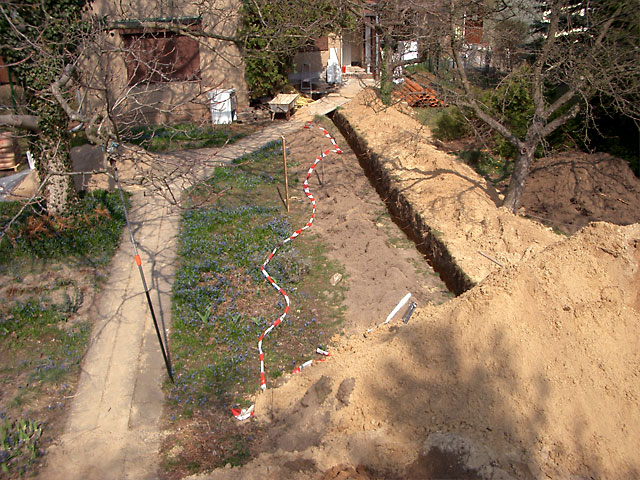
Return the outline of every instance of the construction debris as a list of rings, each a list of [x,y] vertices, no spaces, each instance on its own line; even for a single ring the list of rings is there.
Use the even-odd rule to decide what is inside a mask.
[[[402,100],[407,102],[410,107],[441,107],[446,106],[445,102],[439,99],[436,92],[433,89],[423,86],[417,82],[405,77],[403,82],[400,88],[393,92],[393,95]]]
[[[296,109],[297,108],[303,107],[310,104],[314,102],[314,100],[313,99],[301,94],[297,99],[295,105]]]

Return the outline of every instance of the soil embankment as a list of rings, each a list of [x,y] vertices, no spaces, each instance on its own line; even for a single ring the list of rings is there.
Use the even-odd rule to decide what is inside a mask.
[[[450,290],[458,295],[471,288],[474,284],[453,259],[443,241],[439,239],[441,232],[429,227],[425,222],[424,218],[407,199],[406,195],[400,190],[392,177],[393,171],[385,166],[386,160],[376,152],[368,148],[366,140],[358,135],[345,116],[337,112],[331,117],[347,140],[350,146],[357,155],[361,166],[395,220],[415,243],[418,250],[423,253],[433,267],[439,274]]]
[[[536,160],[527,182],[521,205],[525,214],[567,233],[572,234],[593,221],[605,221],[621,225],[625,225],[640,222],[640,180],[634,175],[627,162],[604,153],[588,154],[581,152],[566,152],[561,154]]]
[[[258,398],[255,411],[268,436],[262,455],[244,467],[215,471],[207,479],[291,478],[308,479],[353,478],[567,478],[575,475],[586,478],[636,478],[640,473],[637,451],[640,440],[640,427],[635,419],[640,397],[640,357],[637,334],[640,323],[640,225],[621,226],[595,222],[569,238],[553,234],[548,228],[500,209],[494,189],[469,168],[423,141],[421,127],[396,109],[384,109],[365,92],[340,112],[356,129],[388,176],[389,191],[405,198],[422,223],[448,251],[455,265],[477,285],[448,303],[419,309],[409,324],[378,329],[366,338],[356,335],[339,341],[329,361],[307,370]],[[481,256],[480,251],[501,262],[503,268]]]
[[[349,137],[351,143],[358,143],[361,156],[369,157],[374,177],[373,181],[389,192],[389,200],[396,205],[398,215],[416,223],[417,231],[423,230],[436,239],[441,252],[448,252],[455,266],[468,277],[468,287],[480,281],[499,266],[481,254],[487,255],[504,265],[514,264],[560,239],[549,228],[513,215],[499,205],[501,201],[494,187],[470,167],[456,160],[454,156],[440,151],[425,139],[430,134],[426,128],[397,109],[384,107],[372,91],[365,91],[337,114],[336,120],[356,128]],[[436,252],[435,258],[443,253]]]

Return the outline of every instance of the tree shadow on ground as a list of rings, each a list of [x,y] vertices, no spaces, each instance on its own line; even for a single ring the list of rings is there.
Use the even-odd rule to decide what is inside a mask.
[[[548,358],[534,358],[526,350],[526,343],[514,343],[514,337],[497,325],[481,328],[477,335],[462,332],[460,327],[420,322],[388,334],[389,346],[402,352],[377,363],[381,370],[365,387],[369,396],[380,402],[389,422],[394,430],[424,436],[424,445],[415,462],[407,467],[406,478],[490,478],[502,471],[516,478],[525,479],[557,474],[556,468],[569,468],[571,474],[586,478],[601,478],[604,473],[601,461],[587,448],[593,429],[586,428],[583,404],[576,402],[571,418],[555,418],[556,409],[552,402],[558,401],[557,383],[553,384],[549,377],[560,373],[548,370]],[[468,330],[473,329],[473,321],[456,313],[449,317],[453,322],[464,321]],[[639,472],[630,467],[624,478],[637,478]],[[473,319],[482,321],[482,311],[476,311]]]

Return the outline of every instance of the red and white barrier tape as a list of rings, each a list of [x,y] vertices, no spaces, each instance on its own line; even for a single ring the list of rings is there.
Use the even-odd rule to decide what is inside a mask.
[[[249,407],[244,409],[240,409],[232,408],[231,410],[234,417],[240,421],[242,421],[254,416],[254,404]]]
[[[283,240],[281,245],[276,246],[261,266],[260,269],[267,280],[285,299],[286,306],[281,316],[273,322],[273,324],[266,329],[259,338],[258,345],[260,365],[260,386],[262,390],[266,390],[266,379],[264,365],[264,352],[262,348],[263,341],[270,332],[283,321],[290,310],[290,299],[287,293],[280,287],[275,282],[266,269],[267,265],[274,256],[280,247],[291,241],[313,225],[316,212],[316,201],[309,188],[309,180],[315,168],[322,159],[332,153],[341,154],[342,152],[335,140],[323,127],[317,126],[332,143],[334,149],[329,149],[323,152],[314,160],[307,173],[303,186],[303,190],[305,194],[310,200],[312,208],[312,214],[306,225],[292,233],[289,237]],[[308,122],[304,128],[309,129],[313,123]]]
[[[308,361],[295,368],[291,373],[293,374],[300,373],[301,370],[311,366],[315,363],[322,362],[323,362],[327,359],[325,358],[320,358],[322,359],[310,360]],[[330,355],[330,353],[320,347],[316,348],[316,353],[325,357],[331,356]]]

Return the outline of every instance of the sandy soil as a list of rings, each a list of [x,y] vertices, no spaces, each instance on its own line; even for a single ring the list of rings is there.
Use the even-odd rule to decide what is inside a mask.
[[[364,175],[356,157],[336,128],[330,125],[329,130],[344,151],[341,155],[330,154],[317,167],[318,174],[310,179],[310,188],[317,200],[317,218],[310,233],[317,234],[319,238],[328,248],[329,257],[340,262],[346,270],[348,290],[345,297],[346,315],[345,331],[349,333],[361,333],[374,324],[382,321],[407,292],[412,293],[412,300],[423,306],[429,303],[440,304],[449,298],[445,285],[416,249],[414,245],[391,220],[382,201]],[[299,163],[300,186],[314,156],[332,146],[317,127],[303,130],[291,136],[287,144],[290,162]],[[298,200],[308,205],[308,201],[299,188],[290,193]]]
[[[269,435],[262,455],[244,467],[217,471],[205,477],[213,479],[288,478],[312,479],[439,478],[637,478],[640,474],[640,424],[636,421],[640,392],[640,353],[637,329],[640,323],[640,224],[623,227],[605,223],[593,223],[569,238],[556,235],[549,229],[499,208],[497,193],[470,169],[419,139],[420,127],[397,110],[382,110],[370,97],[362,96],[343,110],[372,148],[383,154],[397,181],[431,226],[437,229],[459,265],[479,284],[451,302],[419,309],[409,324],[378,329],[366,338],[358,334],[337,341],[331,360],[291,377],[287,383],[258,397],[255,416]],[[480,250],[499,259],[505,266],[501,268],[476,254]],[[599,192],[624,199],[616,190]],[[627,205],[616,200],[619,212]]]
[[[528,179],[522,202],[525,214],[533,217],[570,234],[575,232],[592,221],[605,221],[623,225],[640,222],[640,180],[633,174],[626,161],[601,153],[591,155],[579,152],[570,152],[537,160]]]

